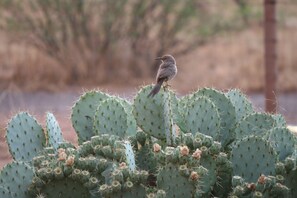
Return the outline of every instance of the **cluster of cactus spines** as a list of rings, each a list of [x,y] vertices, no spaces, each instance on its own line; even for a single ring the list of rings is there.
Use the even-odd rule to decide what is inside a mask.
[[[231,102],[225,95],[225,94],[216,90],[208,88],[204,88],[194,93],[192,97],[204,96],[211,100],[214,104],[218,110],[219,115],[221,120],[220,125],[220,130],[221,128],[220,135],[220,139],[219,139],[223,146],[224,147],[231,142],[234,138],[234,131],[233,131],[236,121],[236,117],[235,108]]]
[[[73,127],[78,135],[78,139],[79,143],[89,140],[92,136],[96,135],[93,128],[94,118],[96,110],[99,104],[104,100],[105,100],[111,96],[99,91],[90,91],[81,96],[80,98],[75,104],[72,109],[72,111],[71,118]]]
[[[263,113],[254,113],[245,117],[239,122],[237,123],[237,127],[235,128],[236,138],[239,139],[243,138],[243,137],[252,135],[261,136],[261,137],[265,135],[267,132],[269,130],[275,127],[276,125],[275,121],[271,115]]]
[[[290,130],[285,127],[278,127],[270,130],[268,134],[268,140],[274,148],[277,153],[278,153],[279,159],[279,160],[284,161],[286,157],[293,154],[297,141],[296,136],[289,131]]]
[[[15,160],[26,161],[30,161],[33,157],[37,155],[40,150],[42,150],[46,143],[46,138],[42,127],[32,116],[25,112],[21,112],[14,117],[10,120],[7,127],[6,140],[7,141],[10,153]]]
[[[56,149],[58,148],[60,143],[64,142],[61,129],[54,115],[53,114],[48,112],[46,116],[46,129],[48,137],[48,144]]]
[[[245,180],[239,176],[233,176],[232,181],[233,191],[231,192],[229,197],[245,197],[274,198],[278,198],[280,197],[285,198],[289,197],[289,189],[284,185],[283,184],[284,178],[282,175],[270,176],[266,176],[262,174],[258,178],[255,182],[245,182]]]
[[[99,193],[100,193],[102,197],[111,198],[130,198],[128,197],[135,198],[133,197],[138,198],[138,197],[143,198],[149,197],[149,195],[152,197],[163,197],[165,198],[164,193],[164,192],[159,191],[155,190],[157,189],[151,190],[155,192],[148,192],[148,190],[146,186],[147,184],[147,180],[149,173],[146,171],[139,171],[137,170],[133,171],[129,171],[129,169],[125,164],[121,164],[118,168],[113,170],[111,173],[111,182],[108,184],[104,184],[99,187]],[[164,196],[159,196],[162,195]]]
[[[235,108],[236,116],[237,121],[239,121],[248,115],[254,113],[254,110],[252,104],[240,90],[236,89],[231,89],[233,90],[230,90],[226,93],[225,94],[229,99]]]
[[[185,111],[185,117],[184,115],[185,123],[187,128],[187,132],[194,134],[198,132],[201,133],[211,136],[216,140],[220,139],[221,124],[221,120],[217,109],[213,102],[208,98],[203,96],[202,96],[195,98],[190,102]]]
[[[28,189],[31,183],[32,179],[34,175],[34,171],[32,167],[30,167],[27,163],[15,161],[9,164],[8,164],[1,170],[0,175],[0,186],[4,188],[2,193],[4,193],[3,198],[5,194],[9,195],[12,197],[24,198],[29,197],[29,194]],[[1,197],[3,196],[0,193]]]
[[[212,137],[199,133],[194,136],[190,133],[183,135],[183,137],[177,138],[179,146],[175,147],[166,147],[164,151],[159,144],[155,143],[153,147],[157,161],[161,164],[157,174],[157,187],[163,189],[167,192],[169,190],[170,197],[178,197],[182,195],[187,197],[200,196],[210,196],[210,194],[221,195],[222,190],[219,187],[218,177],[232,181],[230,178],[225,177],[224,173],[230,175],[231,173],[231,165],[226,154],[220,152],[222,148],[220,143],[213,140]],[[180,189],[174,189],[174,185],[179,186],[175,183],[169,182],[169,180],[178,180],[179,185],[187,186],[187,192],[184,191],[180,192]],[[191,180],[191,172],[198,177],[196,183]],[[213,190],[215,185],[218,185],[214,192]]]
[[[128,104],[124,106],[121,101],[114,97],[101,102],[97,108],[94,119],[94,130],[96,134],[105,134],[107,133],[116,135],[122,138],[135,135],[136,131],[136,123],[132,121],[134,119],[130,118],[132,114],[128,112],[130,110],[125,108]]]
[[[297,151],[295,147],[292,155],[288,156],[283,162],[278,162],[276,165],[276,174],[278,175],[282,175],[284,178],[284,183],[290,190],[288,198],[289,197],[296,197],[297,193],[296,184],[297,186]]]
[[[166,140],[166,134],[171,133],[165,130],[170,130],[171,127],[166,126],[169,124],[173,124],[173,117],[169,117],[169,115],[164,116],[171,111],[167,109],[169,105],[165,105],[168,99],[167,94],[163,89],[155,96],[153,98],[148,96],[153,86],[146,86],[140,90],[134,100],[133,109],[133,113],[135,117],[138,126],[146,133],[154,137],[162,140]],[[177,105],[172,104],[171,106],[172,108]],[[164,120],[168,118],[170,120]],[[174,102],[173,101],[168,102]],[[171,94],[173,93],[168,93]],[[172,98],[174,97],[169,97]]]
[[[84,157],[80,157],[78,151],[75,149],[70,147],[66,149],[60,147],[57,152],[53,153],[49,153],[34,158],[33,163],[35,170],[36,176],[32,179],[32,183],[30,187],[30,191],[32,195],[42,194],[46,197],[91,197],[92,194],[96,194],[96,190],[99,186],[99,182],[102,177],[98,178],[97,174],[99,175],[107,168],[108,164],[107,159],[99,159],[92,156]]]
[[[0,197],[107,197],[147,197],[151,198],[178,197],[288,197],[295,197],[297,181],[297,159],[296,138],[287,128],[283,116],[260,113],[255,113],[251,104],[239,90],[231,90],[225,94],[213,89],[201,89],[178,100],[174,93],[164,88],[154,97],[147,97],[153,86],[146,86],[139,91],[132,104],[123,99],[97,91],[92,91],[85,94],[74,105],[72,113],[72,122],[78,136],[79,146],[77,147],[63,140],[61,130],[53,114],[48,113],[46,123],[46,134],[34,118],[27,113],[20,113],[11,119],[8,125],[6,138],[11,154],[16,161],[4,167],[0,174]]]
[[[259,137],[255,136],[249,136],[237,141],[233,146],[231,154],[231,160],[233,167],[233,175],[238,175],[244,178],[248,182],[252,182],[256,180],[261,174],[270,175],[275,175],[275,164],[277,160],[277,155],[269,142]]]

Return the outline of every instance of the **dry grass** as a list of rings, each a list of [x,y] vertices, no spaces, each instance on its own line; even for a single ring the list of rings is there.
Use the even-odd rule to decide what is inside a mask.
[[[249,91],[257,91],[263,89],[264,85],[263,42],[262,29],[259,27],[244,31],[240,33],[229,34],[216,39],[211,43],[194,51],[190,54],[179,59],[180,71],[176,85],[181,90],[187,91],[189,87],[191,89],[204,86],[211,86],[223,89],[226,89],[230,87],[237,87]],[[292,91],[297,89],[297,84],[295,78],[297,74],[297,58],[294,54],[297,49],[297,37],[292,35],[296,34],[297,27],[294,28],[282,29],[278,31],[278,47],[279,87],[280,91]]]
[[[263,47],[263,36],[261,23],[251,25],[252,27],[241,31],[223,34],[188,54],[177,58],[179,69],[179,73],[176,79],[172,83],[180,92],[184,92],[204,86],[210,86],[225,89],[232,87],[237,87],[249,91],[255,91],[262,90],[264,86]],[[109,69],[118,70],[117,74],[113,76],[109,76],[108,70],[91,71],[97,75],[92,79],[86,78],[79,82],[76,80],[69,81],[72,77],[67,67],[54,61],[39,51],[31,47],[21,40],[11,43],[8,34],[2,31],[0,34],[0,90],[15,88],[21,90],[32,91],[41,89],[54,91],[64,89],[71,85],[95,86],[103,82],[99,80],[108,76],[105,84],[126,85],[139,85],[152,82],[154,79],[148,68],[152,65],[153,61],[134,59],[123,43],[122,48],[110,55],[111,60],[99,64],[109,65]],[[297,4],[287,3],[285,1],[278,4],[278,15],[280,23],[278,30],[278,63],[279,71],[278,80],[279,90],[284,91],[290,91],[297,90],[296,75],[297,77],[297,57],[295,53],[297,50],[297,39],[296,35],[297,27],[297,15],[296,17]],[[131,71],[131,65],[137,65],[133,71],[139,70],[143,75],[137,78],[135,76],[135,72]],[[72,61],[77,61],[75,54],[69,55],[68,53],[67,58]],[[260,10],[262,5],[255,1],[254,10]],[[81,68],[80,73],[88,73]]]

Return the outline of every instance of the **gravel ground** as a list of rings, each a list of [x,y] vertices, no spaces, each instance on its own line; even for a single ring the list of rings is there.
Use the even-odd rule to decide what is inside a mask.
[[[49,93],[45,92],[27,93],[4,93],[0,94],[0,129],[1,133],[0,140],[0,168],[4,166],[10,159],[7,146],[4,139],[4,129],[9,119],[19,111],[26,111],[35,116],[42,125],[45,125],[45,113],[48,111],[54,113],[63,131],[65,139],[72,142],[76,142],[76,137],[70,122],[71,108],[81,93],[77,91],[67,91],[62,93]],[[279,112],[284,115],[289,125],[297,125],[297,92],[291,93],[280,94],[278,98]],[[256,109],[262,111],[264,108],[264,98],[263,94],[253,93],[248,95],[249,98],[253,103]],[[136,92],[132,90],[126,90],[118,91],[117,89],[116,94],[128,99],[132,99]]]

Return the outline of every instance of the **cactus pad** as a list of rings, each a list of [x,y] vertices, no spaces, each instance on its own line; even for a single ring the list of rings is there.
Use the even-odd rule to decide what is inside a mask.
[[[233,165],[233,175],[238,175],[245,179],[248,182],[255,182],[261,174],[268,175],[275,175],[275,165],[277,158],[277,156],[273,148],[268,141],[266,141],[258,137],[254,136],[250,136],[239,140],[235,143],[231,153],[231,161]]]
[[[160,139],[166,139],[166,135],[169,133],[168,128],[167,123],[173,123],[173,116],[166,115],[168,112],[172,112],[172,110],[164,109],[169,106],[164,104],[167,102],[171,103],[171,107],[175,106],[177,105],[172,104],[174,100],[170,101],[165,101],[169,98],[165,96],[167,95],[162,88],[159,93],[153,97],[147,97],[153,86],[146,86],[141,89],[138,93],[134,100],[133,109],[133,113],[135,117],[136,121],[138,125],[142,130],[148,134]],[[175,97],[173,93],[170,91],[171,98]],[[170,118],[170,120],[166,119]]]
[[[45,196],[47,198],[54,198],[58,197],[69,198],[88,198],[90,197],[90,193],[86,187],[83,187],[81,183],[74,181],[70,179],[65,179],[61,180],[55,180],[48,183],[43,187],[41,191]]]
[[[253,135],[262,137],[263,136],[271,129],[275,127],[275,121],[271,115],[263,113],[253,113],[255,114],[251,114],[241,120],[238,124],[235,130],[237,140],[238,139],[240,139],[246,136],[248,136]]]
[[[206,97],[202,96],[195,98],[192,102],[187,108],[185,116],[185,121],[187,129],[187,131],[193,134],[197,133],[198,132],[211,136],[216,140],[219,139],[220,135],[220,124],[221,122],[220,117],[218,111],[216,107],[212,101]]]
[[[130,171],[134,171],[136,167],[135,166],[135,156],[131,145],[129,141],[125,141],[124,144],[125,150],[126,160],[129,167]]]
[[[235,108],[228,98],[223,93],[218,91],[214,89],[206,88],[204,88],[194,93],[192,97],[196,97],[203,96],[208,97],[214,104],[218,110],[221,120],[220,126],[221,130],[220,133],[221,136],[219,140],[222,144],[224,146],[231,142],[232,138],[233,140],[235,136],[233,129],[235,126],[236,121],[236,117]]]
[[[32,116],[25,112],[21,112],[11,119],[8,124],[7,129],[6,140],[8,144],[10,153],[15,160],[30,161],[33,157],[37,155],[40,150],[45,146],[46,140],[44,132],[42,128]]]
[[[0,177],[0,185],[10,191],[12,197],[24,198],[29,197],[29,194],[27,190],[29,186],[34,175],[33,168],[30,167],[30,166],[23,162],[19,162],[15,161],[7,165],[1,170]]]
[[[232,89],[227,92],[226,95],[229,99],[235,108],[236,115],[237,121],[240,121],[241,119],[254,112],[252,104],[240,90],[236,89]]]
[[[194,195],[196,191],[196,187],[194,183],[193,182],[189,182],[189,175],[187,176],[181,175],[178,168],[174,165],[169,163],[166,166],[161,169],[157,176],[157,184],[158,188],[162,189],[166,192],[166,196],[169,197],[194,197]]]
[[[48,137],[49,146],[51,146],[55,148],[56,150],[59,146],[59,143],[64,142],[61,129],[56,119],[52,113],[47,113],[46,120],[46,126]]]
[[[2,186],[0,186],[0,197],[3,198],[11,198],[12,196],[9,190],[6,188]]]
[[[272,116],[276,123],[276,127],[286,127],[287,124],[285,119],[284,116],[283,116],[280,114],[274,114],[276,115],[272,115]]]
[[[135,122],[131,122],[132,120],[133,119],[128,117],[133,115],[127,113],[128,110],[126,110],[120,101],[115,98],[104,100],[97,108],[94,120],[94,127],[95,133],[100,134],[107,134],[105,133],[116,135],[122,138],[133,135],[136,133],[136,124]],[[134,123],[134,126],[130,125]]]
[[[79,100],[77,101],[72,109],[72,114],[71,116],[72,124],[78,136],[78,140],[80,144],[85,141],[90,140],[91,137],[95,135],[95,133],[93,130],[93,122],[96,110],[101,101],[108,99],[106,98],[110,97],[106,94],[99,91],[90,91],[81,96]]]
[[[295,135],[290,132],[287,128],[283,127],[284,128],[274,128],[270,130],[268,139],[271,143],[275,150],[278,154],[279,155],[279,159],[283,161],[287,157],[292,154],[296,144],[296,139]]]

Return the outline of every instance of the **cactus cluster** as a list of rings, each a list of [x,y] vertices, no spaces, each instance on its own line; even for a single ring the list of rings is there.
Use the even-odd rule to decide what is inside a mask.
[[[0,172],[0,196],[5,198],[12,197],[28,198],[35,197],[78,197],[93,198],[97,197],[114,198],[138,197],[142,198],[189,197],[195,198],[218,197],[285,197],[292,198],[297,196],[297,155],[296,138],[286,127],[286,123],[282,115],[273,115],[256,112],[246,97],[237,89],[231,90],[225,93],[211,88],[204,88],[178,99],[174,92],[164,88],[154,97],[146,97],[153,87],[149,85],[142,88],[136,95],[132,103],[122,98],[104,93],[100,91],[90,91],[81,96],[72,109],[71,121],[78,138],[78,147],[65,141],[58,123],[52,113],[47,113],[45,127],[38,123],[35,118],[26,112],[21,112],[11,119],[7,126],[6,140],[14,161],[6,165]]]

